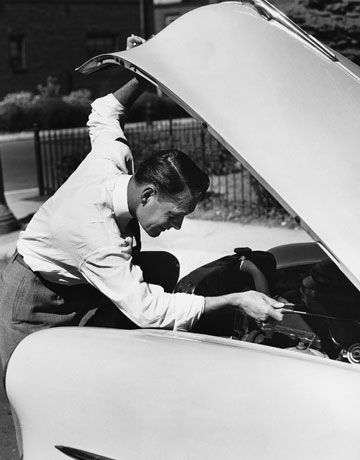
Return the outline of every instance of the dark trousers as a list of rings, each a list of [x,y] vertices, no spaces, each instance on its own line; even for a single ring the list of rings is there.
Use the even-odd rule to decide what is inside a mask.
[[[38,274],[32,272],[23,262],[21,256],[14,255],[0,275],[0,357],[4,370],[13,351],[19,342],[28,335],[39,330],[53,327],[82,325],[121,328],[134,328],[138,327],[123,314],[104,296],[90,284],[84,284],[69,286],[47,281]],[[160,285],[168,292],[172,292],[178,279],[179,273],[179,264],[177,259],[171,254],[164,252],[141,252],[133,258],[134,264],[139,265],[143,271],[144,279],[148,283]],[[95,309],[95,313],[91,318],[86,320],[86,314]]]

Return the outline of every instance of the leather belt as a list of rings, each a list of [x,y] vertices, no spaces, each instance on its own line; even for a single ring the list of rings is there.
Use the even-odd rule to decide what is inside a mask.
[[[31,269],[25,262],[22,255],[16,251],[14,260],[16,260],[19,264],[28,269],[32,271]]]

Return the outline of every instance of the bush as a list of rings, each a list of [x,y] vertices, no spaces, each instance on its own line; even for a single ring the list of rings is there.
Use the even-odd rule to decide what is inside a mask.
[[[48,76],[44,85],[40,84],[37,87],[39,93],[39,97],[44,99],[49,98],[59,97],[60,92],[60,88],[61,88],[57,78],[53,76]]]
[[[40,129],[51,129],[70,128],[82,126],[86,124],[91,108],[91,94],[89,90],[81,89],[73,92],[66,96],[61,97],[58,95],[59,91],[59,86],[53,78],[48,78],[46,85],[38,85],[39,94],[35,95],[30,92],[21,91],[17,93],[11,93],[6,96],[0,104],[0,132],[17,132],[32,129],[35,122]]]
[[[68,95],[62,97],[62,100],[69,104],[77,106],[90,106],[92,101],[91,96],[91,92],[87,89],[78,89],[80,90],[73,91]]]
[[[73,150],[71,154],[63,156],[57,165],[56,169],[60,184],[64,183],[72,173],[73,173],[83,160],[90,150],[90,145],[85,144],[86,147],[82,149],[81,148]]]
[[[166,95],[159,96],[155,93],[150,92],[146,92],[138,98],[133,105],[129,114],[128,121],[130,122],[154,120],[161,120],[163,119],[189,117],[188,113]]]
[[[28,129],[33,125],[35,117],[35,113],[33,107],[22,107],[12,102],[2,102],[0,105],[0,132],[11,132],[22,131]]]
[[[24,91],[8,94],[0,104],[0,132],[14,132],[32,129],[35,122],[40,129],[55,129],[85,126],[91,110],[91,92],[86,89],[80,89],[72,92],[68,95],[59,96],[60,87],[54,77],[49,77],[44,85],[38,85],[39,95]],[[188,117],[188,113],[166,95],[160,96],[151,92],[146,92],[135,102],[129,114],[128,122],[159,120],[163,119]]]
[[[14,132],[32,129],[35,122],[40,129],[56,129],[77,127],[86,125],[87,120],[91,110],[91,92],[86,89],[79,89],[67,95],[60,96],[60,87],[56,78],[49,76],[44,84],[37,85],[38,94],[26,91],[8,94],[0,104],[0,132]],[[145,92],[134,104],[129,114],[128,122],[159,120],[173,118],[180,118],[190,116],[181,107],[165,95],[160,96],[153,92]]]
[[[85,105],[70,104],[60,99],[53,98],[44,100],[40,99],[35,103],[26,107],[22,107],[14,103],[8,102],[4,102],[0,103],[0,131],[5,132],[16,132],[33,129],[35,122],[40,129],[53,129],[70,128],[82,126],[86,124],[91,108]]]
[[[31,106],[34,102],[34,95],[32,92],[26,91],[19,91],[21,92],[14,93],[10,93],[6,95],[2,102],[3,103],[13,104],[19,107],[27,107]]]
[[[288,215],[287,211],[283,208],[281,204],[258,182],[254,177],[251,177],[251,181],[252,187],[256,194],[257,198],[257,207],[263,211],[267,217],[283,217]]]
[[[15,131],[21,131],[27,128],[29,124],[33,124],[34,116],[34,94],[30,92],[21,91],[17,93],[11,93],[7,94],[1,103],[0,101],[0,131],[4,131],[8,132]]]
[[[86,124],[90,111],[90,106],[74,105],[68,103],[61,99],[52,98],[40,101],[36,104],[36,122],[40,129],[51,129],[72,128],[82,126]]]

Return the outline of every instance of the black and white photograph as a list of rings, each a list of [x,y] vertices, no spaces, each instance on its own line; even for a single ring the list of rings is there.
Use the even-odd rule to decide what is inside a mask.
[[[251,460],[360,460],[360,242],[360,208],[357,202],[360,193],[360,0],[0,0],[0,377],[0,460]]]

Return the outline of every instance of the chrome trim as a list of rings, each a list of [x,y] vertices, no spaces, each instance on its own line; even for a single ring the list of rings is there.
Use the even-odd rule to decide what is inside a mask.
[[[56,450],[57,449],[64,454],[74,459],[81,460],[116,460],[111,458],[103,456],[86,451],[66,446],[59,445],[55,445]]]

